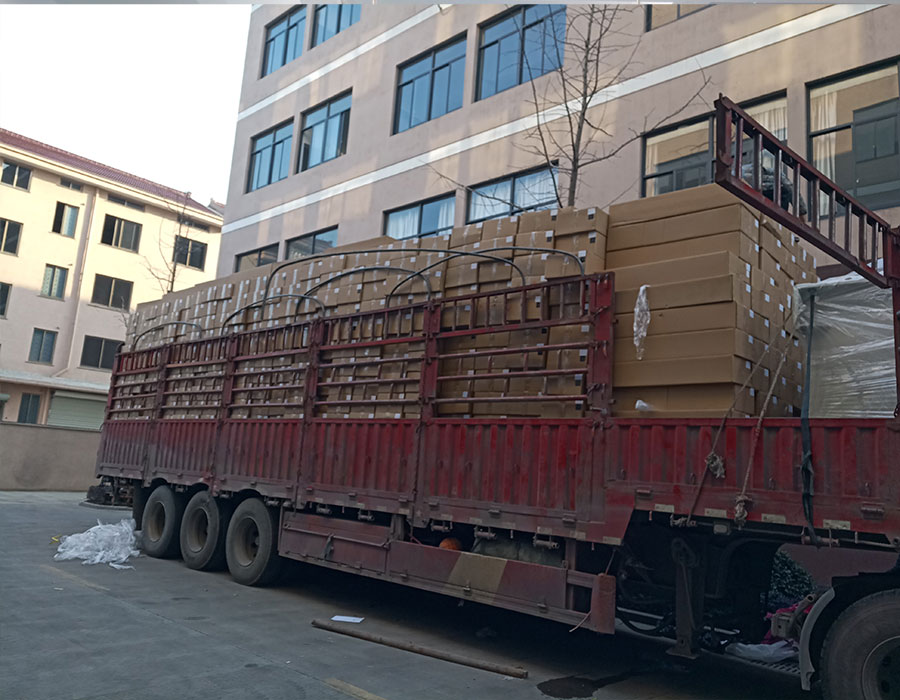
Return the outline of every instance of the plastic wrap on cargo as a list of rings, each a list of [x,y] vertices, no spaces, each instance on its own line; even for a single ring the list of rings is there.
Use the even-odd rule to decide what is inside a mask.
[[[796,329],[806,344],[808,338],[811,294],[815,294],[811,364],[811,386],[806,388],[809,393],[811,417],[890,417],[897,403],[895,365],[893,359],[892,299],[890,290],[882,289],[853,273],[844,276],[796,286],[794,301],[798,310]]]
[[[114,524],[101,524],[98,519],[97,525],[84,532],[62,537],[57,552],[54,556],[54,560],[82,559],[84,564],[98,564],[107,563],[118,569],[134,567],[121,566],[131,557],[138,557],[140,553],[136,548],[135,521],[129,518]]]
[[[644,352],[644,340],[647,334],[651,317],[648,296],[649,285],[642,285],[639,290],[636,300],[634,310],[633,333],[636,352],[636,360],[642,360]]]

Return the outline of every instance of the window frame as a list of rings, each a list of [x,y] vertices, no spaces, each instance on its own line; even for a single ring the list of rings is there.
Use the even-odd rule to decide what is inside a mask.
[[[145,205],[129,200],[113,193],[108,193],[107,196],[108,201],[137,211],[144,212],[146,209]]]
[[[515,180],[547,170],[553,171],[558,190],[558,163],[553,163],[550,167],[544,165],[516,172],[511,174],[486,181],[467,187],[466,208],[466,225],[479,223],[505,217],[516,216],[529,211],[536,211],[546,208],[553,208],[553,205],[559,206],[558,200],[553,199],[550,207],[540,204],[532,207],[518,208],[514,207],[515,197]],[[507,180],[512,180],[510,192],[510,212],[482,218],[470,218],[472,200],[476,189],[498,184]]]
[[[67,238],[74,239],[77,233],[77,222],[80,211],[80,207],[63,202],[57,200],[57,204],[51,229],[51,232]],[[67,219],[66,213],[70,211],[74,211],[74,215],[72,225],[72,235],[64,232],[65,226]],[[56,229],[57,225],[57,221],[59,221],[59,230]],[[62,207],[62,212],[59,211]]]
[[[24,225],[20,222],[15,221],[0,217],[0,253],[14,256],[18,256],[18,252],[22,238],[22,232]],[[9,224],[14,224],[18,226],[18,230],[16,236],[16,243],[14,252],[6,250],[8,239]]]
[[[74,191],[81,192],[83,191],[83,185],[70,179],[61,177],[60,180],[60,186]]]
[[[302,112],[300,116],[300,130],[298,146],[298,153],[295,172],[299,174],[334,160],[346,154],[348,150],[350,117],[352,109],[352,89],[342,92]],[[338,137],[341,150],[334,156],[330,158],[325,158],[312,165],[303,166],[307,150],[304,143],[304,136],[306,132],[311,131],[321,122],[317,122],[310,126],[304,126],[309,115],[322,109],[326,109],[326,115],[323,121],[326,123],[326,132],[323,138],[323,143],[327,142],[328,135],[327,128],[327,122],[336,116],[341,115],[340,126],[341,131]],[[330,111],[331,105],[349,97],[350,103],[347,109],[332,115]]]
[[[41,394],[27,392],[23,392],[20,397],[18,417],[16,423],[23,424],[37,425],[40,417],[41,399]],[[32,413],[33,407],[34,420],[27,420],[28,416]],[[27,409],[25,401],[27,396],[28,400]],[[23,420],[23,412],[25,412],[25,420]]]
[[[360,21],[362,4],[357,3],[330,3],[326,4],[315,4],[313,8],[313,20],[311,25],[309,50],[323,44],[330,39],[353,26]],[[338,11],[337,31],[333,34],[318,41],[317,40],[319,21],[319,13],[322,9],[327,10],[332,7],[340,8]],[[340,29],[341,23],[341,18],[344,8],[356,8],[359,14],[354,21],[352,18],[350,22],[344,29]],[[351,9],[351,13],[355,10]]]
[[[55,331],[34,327],[30,346],[29,347],[28,362],[38,364],[53,365],[53,360],[55,353],[55,347],[59,332]],[[39,358],[44,354],[46,339],[49,337],[51,341],[49,353],[50,359],[45,361]],[[37,354],[38,359],[32,359],[34,348],[35,339],[38,333],[41,333],[41,339]]]
[[[647,165],[647,139],[673,132],[686,127],[707,122],[707,158],[709,166],[708,175],[708,180],[705,184],[711,184],[714,180],[715,154],[715,112],[710,112],[694,117],[685,119],[670,125],[665,126],[652,131],[646,132],[641,135],[641,165],[640,198],[647,198],[647,181],[671,174],[671,172],[648,175],[646,171]],[[779,100],[787,100],[787,90],[783,90],[744,101],[739,106],[745,110],[751,110],[767,103]]]
[[[172,262],[176,265],[182,265],[189,268],[201,271],[205,271],[205,266],[208,244],[203,242],[176,234],[173,250]],[[190,263],[192,252],[195,247],[199,247],[202,251],[202,260],[199,266],[194,265]],[[177,260],[180,246],[184,251],[184,261]],[[187,242],[186,249],[181,242]]]
[[[44,298],[59,300],[65,300],[65,289],[68,282],[68,268],[51,264],[45,264],[44,278],[39,295]],[[61,278],[62,291],[59,296],[53,293],[54,290],[57,286],[57,281]],[[47,282],[47,273],[51,272],[49,288],[45,293],[44,288]]]
[[[465,94],[465,77],[467,45],[467,31],[463,32],[405,61],[397,66],[394,105],[394,113],[392,121],[392,135],[403,133],[423,124],[460,109],[464,106]],[[423,121],[400,130],[398,124],[401,113],[401,96],[402,88],[416,80],[419,76],[401,84],[401,77],[404,69],[426,58],[430,57],[431,65],[428,71],[429,80],[428,87],[428,118]],[[450,65],[461,60],[463,68],[463,84],[461,87],[460,106],[433,117],[434,77],[436,71]],[[462,43],[463,47],[462,55],[436,67],[434,61],[436,54],[458,43]],[[449,81],[448,83],[448,103],[449,101]]]
[[[234,272],[236,273],[241,271],[239,263],[241,259],[242,259],[253,254],[257,254],[257,263],[251,267],[255,268],[260,267],[264,264],[272,264],[270,263],[259,263],[259,254],[268,249],[275,248],[275,254],[272,262],[278,262],[278,243],[271,244],[254,249],[249,250],[243,253],[235,255]]]
[[[812,123],[812,105],[811,94],[813,90],[860,76],[875,72],[892,66],[896,68],[898,84],[898,94],[900,94],[900,56],[890,59],[847,70],[828,77],[805,83],[806,93],[806,142],[807,152],[810,157],[810,163],[813,163],[814,139],[818,137],[847,130],[851,131],[851,148],[853,147],[852,134],[853,122],[846,123],[814,131],[810,128]],[[900,132],[900,96],[898,99],[898,132]],[[845,187],[850,194],[858,197],[854,191],[854,187]],[[888,208],[900,206],[900,199],[899,199]],[[898,140],[900,140],[900,133],[898,133]]]
[[[694,5],[690,3],[674,3],[676,6],[676,17],[655,27],[652,26],[652,15],[653,5],[651,4],[645,6],[644,32],[646,33],[674,23],[684,18],[698,13],[713,6],[716,3],[708,3],[692,11],[685,14],[680,13],[682,5]]]
[[[301,4],[294,6],[266,25],[263,40],[262,63],[259,78],[263,78],[276,72],[284,66],[302,56],[305,46],[306,38],[308,11],[307,5]],[[274,27],[285,21],[285,37],[283,53],[280,64],[267,72],[270,43],[270,32]],[[301,21],[303,25],[297,45],[299,52],[288,60],[288,42],[287,38],[293,26],[297,26]],[[302,12],[303,16],[301,20],[292,23],[294,16]]]
[[[273,184],[280,182],[290,177],[292,160],[291,155],[293,149],[294,123],[294,119],[290,118],[251,137],[247,171],[247,177],[245,193],[255,192]],[[254,164],[257,153],[260,153],[267,149],[271,149],[269,161],[267,181],[257,187],[253,187],[254,171]],[[288,166],[284,175],[276,180],[272,179],[273,168],[275,160],[273,156],[277,146],[289,142],[288,153]],[[273,137],[271,145],[258,149],[254,146],[258,141],[270,135]],[[275,136],[278,132],[289,125],[291,126],[290,132],[287,138],[276,141]]]
[[[455,208],[456,200],[456,194],[455,190],[448,193],[432,197],[388,210],[383,211],[383,220],[382,235],[386,238],[393,240],[408,240],[449,234],[454,229],[456,212]],[[451,200],[454,204],[454,221],[450,226],[427,232],[422,232],[422,212],[425,205],[431,204],[443,200]],[[417,228],[418,232],[414,235],[403,238],[395,238],[389,235],[388,231],[389,215],[412,209],[417,209]]]
[[[115,357],[118,352],[119,347],[123,345],[124,341],[96,336],[91,336],[86,334],[83,338],[82,352],[79,362],[79,367],[84,368],[95,369],[107,371],[114,369],[115,363]],[[100,341],[100,346],[97,358],[98,364],[94,365],[85,363],[85,355],[87,348],[88,339]],[[107,344],[113,344],[115,349],[113,350],[112,361],[109,367],[103,366],[103,361]]]
[[[142,224],[106,213],[101,233],[100,244],[134,253],[139,253],[140,243],[142,232]],[[137,227],[134,234],[135,248],[121,245],[122,236],[124,228],[124,224],[130,224]],[[107,226],[110,219],[115,222],[112,228],[112,237],[110,242],[104,241],[107,231]]]
[[[312,238],[313,242],[312,249],[308,255],[314,255],[337,246],[337,240],[338,226],[331,226],[289,239],[285,243],[285,252],[284,260],[301,259],[308,256],[304,255],[292,258],[290,254],[291,245],[299,241]],[[316,244],[319,237],[332,232],[335,232],[335,243],[322,249],[322,251],[318,250]]]
[[[18,164],[18,163],[3,158],[0,168],[0,184],[29,192],[32,180],[33,170],[31,167]],[[5,182],[2,178],[7,167],[14,168],[12,182]],[[26,181],[24,186],[19,183],[21,171],[27,172]]]
[[[129,311],[133,294],[133,289],[134,283],[131,281],[100,274],[95,272],[95,279],[92,287],[91,304],[107,308]],[[110,280],[110,289],[106,303],[95,300],[97,292],[97,285],[101,277]],[[128,289],[127,302],[125,306],[119,306],[112,303],[116,298],[117,294],[117,283],[129,285]]]
[[[13,285],[10,283],[0,282],[0,318],[6,318],[8,313],[11,297]]]
[[[525,33],[528,28],[538,25],[537,21],[527,26],[524,19],[526,10],[535,5],[517,5],[511,9],[503,12],[485,21],[478,25],[478,42],[475,60],[474,102],[488,99],[509,89],[525,84],[524,76],[524,61]],[[489,95],[480,97],[483,74],[483,64],[482,55],[486,47],[483,42],[484,32],[494,26],[517,14],[521,14],[521,22],[516,21],[519,38],[519,54],[517,82],[509,87],[494,91]],[[560,13],[567,16],[567,6],[562,4],[560,9],[551,12],[539,20],[542,24],[554,15]],[[510,33],[491,42],[488,46],[498,43],[501,39],[513,35]],[[557,69],[553,68],[534,77],[533,79],[539,78]],[[565,59],[565,49],[563,49],[563,62]],[[539,3],[545,5],[551,5],[548,3]]]

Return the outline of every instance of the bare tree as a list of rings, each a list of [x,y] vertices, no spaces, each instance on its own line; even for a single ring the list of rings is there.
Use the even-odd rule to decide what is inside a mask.
[[[554,182],[556,198],[559,206],[574,206],[584,170],[600,163],[612,160],[644,134],[665,124],[700,100],[709,80],[698,66],[697,85],[685,99],[658,114],[646,113],[639,128],[620,129],[607,115],[608,104],[616,97],[616,86],[637,72],[636,57],[643,33],[634,34],[628,29],[636,23],[628,21],[633,13],[644,11],[641,7],[613,5],[568,5],[563,19],[563,13],[547,19],[552,28],[551,32],[544,31],[544,49],[540,54],[541,66],[532,66],[534,52],[523,51],[523,71],[530,76],[531,96],[530,104],[535,113],[535,126],[527,132],[522,149],[557,169],[565,186],[565,192]],[[557,32],[551,23],[565,21],[565,33]],[[548,62],[551,68],[546,78]]]
[[[166,205],[166,209],[175,215],[177,226],[174,230],[166,231],[167,223],[165,219],[160,220],[158,235],[156,237],[159,257],[157,263],[144,255],[144,265],[147,271],[158,283],[163,294],[173,292],[178,271],[177,250],[178,241],[186,236],[182,234],[187,221],[186,214],[187,206],[191,193],[184,192],[180,210]]]

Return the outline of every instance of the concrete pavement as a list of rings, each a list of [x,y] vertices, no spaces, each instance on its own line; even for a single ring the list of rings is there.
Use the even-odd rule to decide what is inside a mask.
[[[470,604],[460,607],[457,600],[303,565],[293,565],[276,588],[254,589],[236,585],[227,574],[189,571],[181,562],[141,558],[132,561],[135,571],[54,561],[53,536],[81,532],[97,522],[117,522],[129,513],[81,507],[82,494],[0,493],[0,696],[8,700],[51,700],[193,698],[216,700],[260,698],[393,700],[540,699],[544,698],[766,700],[804,697],[796,680],[717,659],[704,659],[688,667],[667,657],[659,643],[627,636],[604,638],[580,630],[570,634],[563,625]],[[528,669],[529,679],[517,680],[311,628],[309,620],[337,614],[363,616],[366,631]]]

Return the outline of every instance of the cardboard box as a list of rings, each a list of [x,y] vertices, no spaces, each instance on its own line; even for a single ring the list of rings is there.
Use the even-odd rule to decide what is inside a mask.
[[[640,265],[609,269],[614,275],[614,286],[616,290],[636,289],[645,284],[653,285],[674,283],[694,279],[730,274],[740,277],[747,281],[751,281],[752,266],[726,250],[708,254]]]
[[[614,387],[647,387],[660,386],[734,383],[741,384],[750,376],[753,365],[751,361],[728,354],[698,358],[685,358],[627,362],[615,362],[613,383]],[[752,380],[754,388],[759,388],[759,371]]]
[[[520,232],[515,236],[515,247],[546,249],[554,249],[554,236],[555,232],[552,229],[529,232]]]
[[[739,199],[718,185],[711,184],[612,205],[609,210],[609,223],[610,227],[628,223],[633,223],[671,217],[740,203]]]
[[[512,278],[514,268],[509,264],[501,262],[483,262],[477,265],[477,280],[479,284],[491,282],[509,282]],[[516,273],[516,285],[522,284]]]
[[[743,413],[754,413],[756,390],[748,389],[741,391],[740,385],[728,383],[716,384],[651,387],[613,388],[613,415],[634,411],[650,418],[667,412],[719,411],[722,416],[733,404],[736,411]],[[637,409],[639,400],[646,408]]]
[[[519,230],[519,220],[517,216],[513,216],[508,218],[494,219],[483,222],[482,233],[482,240],[486,241],[498,238],[502,239],[510,236],[515,237]]]
[[[731,354],[739,357],[756,361],[763,355],[767,342],[757,339],[742,330],[730,328],[696,331],[682,333],[648,335],[643,341],[643,356],[641,361],[697,357]],[[613,356],[616,362],[626,362],[637,361],[637,351],[633,337],[615,337]]]
[[[723,251],[728,251],[743,260],[754,265],[758,264],[760,247],[753,239],[741,232],[736,231],[648,246],[624,249],[608,252],[606,256],[606,264],[611,268],[623,267],[677,259]]]
[[[566,207],[558,211],[555,228],[557,235],[561,235],[592,231],[599,232],[605,235],[607,233],[609,216],[603,210],[593,207],[582,209],[578,209],[571,207]]]
[[[668,243],[734,231],[740,231],[758,243],[760,223],[754,212],[742,203],[735,203],[727,206],[638,223],[614,225],[608,231],[607,251],[612,251]]]
[[[558,212],[557,208],[526,212],[520,215],[518,230],[521,232],[554,230],[555,228]]]
[[[747,308],[751,307],[752,293],[751,285],[740,276],[732,275],[721,276],[650,286],[647,293],[651,311],[687,306],[693,306],[733,301]],[[633,313],[638,293],[637,289],[631,290],[617,290],[615,297],[615,313],[620,314]]]
[[[450,236],[449,245],[450,249],[457,249],[463,246],[478,243],[482,240],[482,231],[483,225],[478,223],[452,229]]]

